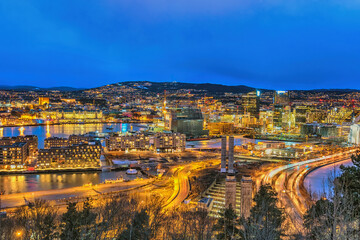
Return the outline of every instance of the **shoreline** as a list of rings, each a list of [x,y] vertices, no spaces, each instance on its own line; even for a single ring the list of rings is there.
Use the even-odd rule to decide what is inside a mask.
[[[101,172],[103,172],[101,167],[97,168],[96,167],[92,168],[88,168],[80,169],[73,168],[75,169],[46,169],[42,170],[26,171],[19,170],[19,171],[14,170],[12,171],[0,171],[0,176],[13,175],[20,175],[27,174],[25,175],[37,174],[41,174],[60,173],[77,173],[92,172],[96,173]],[[115,167],[109,172],[118,172],[125,171],[131,167]],[[142,172],[143,175],[143,173],[141,167],[132,167],[132,169],[135,169]]]
[[[152,122],[133,121],[98,121],[100,122],[94,121],[96,122],[77,122],[55,123],[48,123],[50,124],[44,123],[38,123],[19,125],[1,125],[0,128],[4,128],[21,127],[25,127],[42,126],[61,125],[73,125],[77,124],[81,125],[88,124],[105,124],[109,123],[114,124],[119,123],[119,124],[123,123],[130,124],[147,124]]]
[[[309,171],[308,171],[301,177],[300,182],[300,189],[305,193],[307,198],[311,198],[310,197],[312,193],[310,192],[309,191],[305,185],[305,180],[308,175],[315,171],[324,167],[326,167],[333,164],[337,164],[343,162],[351,161],[351,158],[347,159],[342,159],[334,162],[330,162],[323,165],[317,166],[313,168],[309,169]]]
[[[86,168],[84,169],[52,169],[36,170],[32,171],[20,170],[0,171],[0,176],[3,175],[13,175],[32,174],[39,174],[58,173],[63,173],[86,172],[100,172],[103,170],[100,168]]]

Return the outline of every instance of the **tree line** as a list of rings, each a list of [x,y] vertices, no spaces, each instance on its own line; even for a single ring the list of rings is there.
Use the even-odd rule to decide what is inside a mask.
[[[283,219],[283,211],[276,207],[276,194],[269,185],[264,185],[254,199],[255,203],[249,219],[239,219],[231,207],[220,213],[220,218],[214,218],[209,216],[207,209],[201,208],[191,208],[185,204],[173,209],[164,209],[164,201],[155,196],[146,199],[133,195],[121,195],[111,199],[94,200],[88,199],[81,203],[69,202],[64,211],[43,200],[37,199],[27,206],[20,207],[12,214],[4,218],[0,218],[0,239],[23,239],[46,240],[56,239],[65,240],[101,240],[105,239],[128,240],[146,240],[157,239],[180,240],[233,239],[258,239],[262,236],[272,236],[275,240],[282,234],[281,223]]]

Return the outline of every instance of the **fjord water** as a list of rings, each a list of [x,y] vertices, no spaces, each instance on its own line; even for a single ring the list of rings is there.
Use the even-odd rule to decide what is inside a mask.
[[[24,174],[0,175],[0,188],[6,194],[27,192],[45,190],[57,189],[80,186],[90,183],[95,184],[103,182],[107,179],[114,179],[122,177],[125,179],[132,179],[137,177],[126,175],[124,171],[110,172],[103,172],[93,171],[95,172],[59,173]],[[97,123],[93,124],[67,124],[59,125],[37,126],[25,126],[23,134],[26,135],[34,135],[38,136],[39,148],[43,148],[44,144],[44,139],[47,137],[67,137],[73,134],[84,134],[90,132],[94,132],[98,131],[99,133],[112,131],[117,132],[126,132],[132,130],[136,130],[140,129],[140,126],[123,123],[110,124]],[[0,129],[0,137],[11,137],[20,135],[19,127],[5,127]]]
[[[328,196],[331,192],[331,185],[330,181],[337,177],[341,174],[340,166],[342,165],[347,166],[351,166],[352,164],[351,158],[346,160],[342,161],[324,166],[317,169],[313,171],[305,177],[304,181],[304,185],[308,192],[311,192],[313,197],[316,199],[318,199],[323,196]]]
[[[114,131],[115,132],[127,132],[132,130],[136,131],[142,128],[134,124],[120,123],[109,124],[101,123],[94,123],[90,124],[70,124],[52,125],[30,126],[24,126],[23,135],[37,135],[39,143],[38,147],[43,149],[44,145],[44,139],[48,137],[68,137],[73,134],[77,135],[81,134],[85,134],[91,132],[97,132],[101,133]],[[5,127],[0,129],[0,137],[9,137],[18,136],[22,133],[19,127]]]

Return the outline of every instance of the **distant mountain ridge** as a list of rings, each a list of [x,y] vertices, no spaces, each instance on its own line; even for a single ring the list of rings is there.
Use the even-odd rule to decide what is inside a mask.
[[[341,92],[345,93],[354,92],[360,92],[360,90],[358,89],[313,89],[309,90],[291,90],[289,91],[299,92],[303,91],[304,92]]]
[[[174,90],[184,90],[188,89],[200,91],[204,91],[210,93],[223,93],[227,92],[238,93],[245,93],[256,90],[254,89],[256,88],[245,86],[246,85],[231,86],[219,84],[203,83],[194,83],[172,82],[161,82],[139,81],[129,81],[125,82],[120,82],[116,84],[118,84],[135,87],[137,84],[139,89],[144,89],[144,88],[148,91],[156,93],[161,93],[165,91],[165,90],[169,91]]]
[[[77,88],[64,86],[52,87],[47,88],[28,85],[17,85],[13,86],[5,85],[0,85],[0,90],[28,91],[50,91],[54,90],[61,91],[78,91],[90,89],[100,89],[105,87],[114,86],[114,87],[123,85],[137,89],[143,91],[147,91],[155,93],[161,93],[165,91],[178,90],[184,90],[188,89],[207,92],[212,94],[221,93],[245,93],[253,91],[257,89],[264,91],[272,91],[269,89],[262,89],[251,87],[244,85],[233,85],[235,86],[228,85],[208,83],[196,83],[174,82],[163,82],[141,81],[123,81],[125,82],[120,82],[101,86],[93,88]],[[290,90],[288,91],[301,92],[339,92],[343,93],[356,92],[360,92],[360,90],[356,89],[313,89],[309,90]]]
[[[85,88],[76,88],[64,86],[54,87],[45,88],[28,85],[18,85],[14,86],[4,85],[0,85],[0,90],[7,90],[26,91],[49,91],[53,90],[64,91],[75,91],[82,90]]]

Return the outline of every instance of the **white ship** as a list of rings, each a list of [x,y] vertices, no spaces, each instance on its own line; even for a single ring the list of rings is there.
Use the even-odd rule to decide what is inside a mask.
[[[136,175],[138,171],[135,169],[128,169],[126,172],[126,174],[131,175]]]

